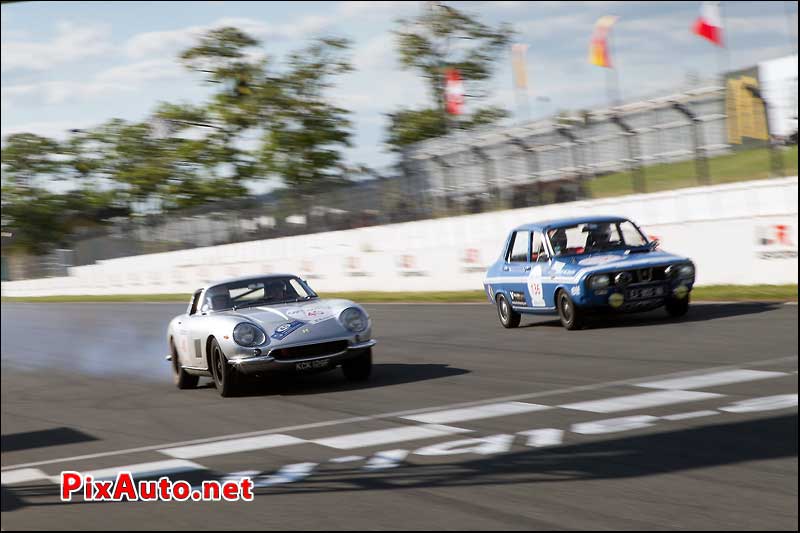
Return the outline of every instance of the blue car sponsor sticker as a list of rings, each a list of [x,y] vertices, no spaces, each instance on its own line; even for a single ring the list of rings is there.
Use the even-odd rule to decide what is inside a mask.
[[[282,324],[276,328],[275,332],[270,337],[276,340],[282,340],[291,333],[299,328],[305,324],[305,322],[298,320],[294,320],[287,323]]]

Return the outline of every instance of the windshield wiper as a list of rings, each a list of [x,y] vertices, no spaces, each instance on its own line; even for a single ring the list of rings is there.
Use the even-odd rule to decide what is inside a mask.
[[[280,303],[294,303],[304,301],[306,301],[315,298],[312,296],[306,296],[304,297],[300,297],[283,301],[283,302]]]

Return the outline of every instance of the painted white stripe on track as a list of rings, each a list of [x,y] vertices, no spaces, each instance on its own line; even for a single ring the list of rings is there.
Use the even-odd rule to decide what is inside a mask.
[[[318,465],[318,463],[310,462],[287,465],[283,466],[277,473],[265,477],[254,480],[254,488],[260,488],[267,487],[279,484],[292,483],[309,476]]]
[[[697,411],[674,414],[661,417],[662,419],[672,421],[677,421],[697,418],[716,415],[722,414],[718,411],[714,410],[703,410]]]
[[[186,460],[174,459],[168,460],[151,462],[108,468],[85,472],[81,472],[84,477],[91,475],[95,480],[99,480],[113,478],[121,471],[129,472],[135,477],[153,477],[189,471],[206,470],[205,466]],[[52,476],[51,479],[56,483],[60,482],[60,476]]]
[[[0,484],[5,485],[30,482],[30,481],[45,480],[49,480],[49,476],[41,470],[33,468],[21,468],[23,469],[4,471],[0,477]]]
[[[430,412],[417,415],[404,416],[400,418],[424,423],[441,424],[507,416],[550,409],[550,406],[520,402],[504,402],[466,408]]]
[[[680,371],[650,376],[573,386],[537,392],[520,394],[452,404],[345,418],[319,422],[267,429],[237,434],[216,436],[169,443],[165,443],[66,457],[2,466],[0,470],[4,471],[27,467],[32,467],[60,463],[68,463],[105,457],[132,454],[168,448],[254,436],[334,426],[367,421],[393,418],[420,413],[507,401],[521,400],[602,389],[615,386],[632,385],[648,380],[665,379],[671,377],[693,375],[699,372],[709,372],[728,369],[775,364],[797,361],[797,354],[794,355],[740,363],[735,365],[723,365],[701,369]]]
[[[722,394],[688,391],[674,391],[670,390],[609,398],[561,405],[561,408],[599,413],[608,413],[666,405],[693,401],[706,400],[723,396]]]
[[[787,374],[783,372],[737,369],[725,371],[649,382],[639,383],[635,386],[646,388],[677,390],[688,390],[723,385],[786,376]]]
[[[397,467],[409,454],[409,450],[400,449],[392,450],[382,451],[375,454],[363,468],[366,470],[379,470],[393,468]]]
[[[272,448],[304,443],[306,440],[282,434],[272,434],[268,435],[220,441],[209,443],[158,450],[162,454],[181,459],[190,459],[206,457]]]
[[[312,442],[323,446],[340,449],[351,449],[414,440],[440,437],[454,434],[470,432],[470,430],[441,425],[431,424],[420,426],[410,426],[358,433],[354,433],[314,440]]]

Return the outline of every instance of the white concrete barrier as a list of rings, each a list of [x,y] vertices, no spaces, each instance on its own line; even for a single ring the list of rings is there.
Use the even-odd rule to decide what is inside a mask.
[[[797,284],[798,178],[790,177],[577,202],[292,237],[112,259],[92,265],[71,268],[69,277],[3,282],[3,296],[43,296],[47,295],[187,293],[206,283],[235,276],[273,272],[289,272],[303,275],[317,291],[426,291],[481,290],[484,268],[496,259],[509,229],[518,225],[539,220],[590,214],[609,214],[629,217],[662,241],[662,249],[690,256],[697,265],[697,284]]]

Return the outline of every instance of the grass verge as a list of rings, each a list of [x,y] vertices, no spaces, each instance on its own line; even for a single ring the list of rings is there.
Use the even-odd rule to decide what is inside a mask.
[[[767,148],[757,148],[732,153],[708,159],[710,181],[711,185],[770,178],[770,154]],[[654,192],[700,186],[696,176],[695,160],[681,162],[651,165],[644,168],[645,183],[647,192]],[[634,194],[633,177],[630,172],[619,172],[596,178],[588,183],[592,198],[604,198],[630,194]],[[787,147],[780,147],[779,151],[782,162],[782,173],[786,176],[798,175],[798,146]]]
[[[793,285],[723,285],[696,287],[693,292],[693,300],[698,301],[798,301],[798,285]],[[418,302],[478,302],[487,301],[484,291],[415,292],[385,292],[359,291],[357,292],[339,292],[321,293],[320,296],[327,298],[343,298],[365,303]],[[26,297],[2,297],[3,302],[51,303],[86,302],[176,302],[185,303],[189,301],[190,294],[149,294],[147,295],[89,295]]]

